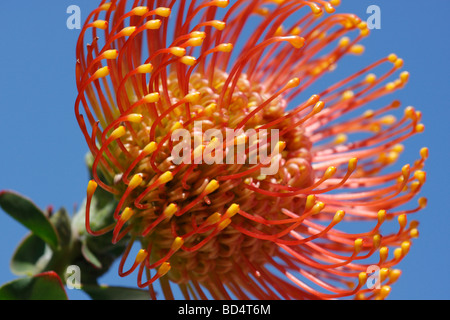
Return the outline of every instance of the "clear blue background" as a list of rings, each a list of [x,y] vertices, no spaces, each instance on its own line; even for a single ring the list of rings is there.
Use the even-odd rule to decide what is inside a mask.
[[[88,178],[83,159],[87,148],[75,121],[73,106],[76,96],[76,89],[74,80],[75,46],[79,31],[66,29],[67,7],[72,4],[80,5],[83,20],[98,2],[90,0],[61,0],[44,1],[0,1],[0,19],[2,27],[0,39],[0,189],[15,190],[31,198],[42,208],[52,205],[57,209],[62,206],[70,209],[84,198]],[[406,144],[407,149],[401,158],[408,163],[417,158],[419,147],[429,146],[430,156],[426,166],[428,181],[421,194],[429,198],[428,208],[415,217],[420,219],[420,238],[414,241],[410,254],[400,265],[403,275],[393,289],[390,299],[450,299],[449,251],[450,239],[450,211],[446,203],[450,195],[448,187],[449,180],[448,160],[450,156],[449,140],[450,96],[450,25],[448,21],[450,2],[439,0],[418,1],[398,0],[343,0],[338,11],[353,12],[363,18],[368,16],[365,9],[372,4],[380,6],[382,13],[382,29],[373,31],[370,38],[364,41],[367,49],[361,60],[361,67],[367,63],[394,52],[405,60],[405,68],[412,74],[408,86],[396,95],[405,105],[413,105],[422,111],[426,131]],[[16,278],[9,270],[9,262],[15,247],[28,231],[4,213],[0,211],[0,284]],[[110,284],[135,286],[135,277],[121,279],[116,276],[117,265],[101,281]],[[81,292],[70,291],[69,296],[76,299],[85,298]]]

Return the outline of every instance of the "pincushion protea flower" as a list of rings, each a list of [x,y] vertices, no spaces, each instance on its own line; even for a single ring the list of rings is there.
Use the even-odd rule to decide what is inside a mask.
[[[323,75],[334,70],[343,56],[362,53],[364,47],[358,43],[369,34],[367,25],[354,15],[333,13],[340,1],[223,1],[119,1],[103,2],[89,16],[78,41],[76,75],[79,94],[75,106],[76,117],[93,157],[93,178],[87,188],[86,229],[95,236],[111,232],[114,244],[128,234],[130,241],[119,266],[121,277],[136,271],[138,287],[148,287],[152,298],[157,298],[152,285],[158,278],[166,298],[173,298],[170,282],[178,284],[185,298],[244,299],[270,299],[385,298],[401,273],[395,267],[409,251],[412,239],[418,236],[418,221],[407,222],[407,216],[426,206],[424,197],[415,208],[405,207],[419,192],[425,180],[425,172],[421,170],[428,155],[426,147],[420,151],[420,159],[398,171],[383,169],[395,163],[403,149],[401,142],[424,129],[420,112],[408,106],[400,120],[387,113],[401,105],[396,100],[376,110],[367,110],[367,105],[404,87],[409,73],[401,71],[403,60],[391,54],[311,96],[303,94],[312,84],[319,85]],[[184,162],[176,164],[172,150],[180,143],[171,138],[175,130],[184,129],[193,134],[192,142],[200,142],[186,158],[194,161],[207,150],[223,151],[224,157],[230,152],[230,141],[208,140],[194,128],[194,122],[200,122],[203,129],[232,130],[243,129],[245,133],[233,138],[231,144],[245,144],[252,140],[246,132],[278,129],[280,141],[263,145],[269,151],[270,163],[277,162],[279,170],[270,176],[259,171],[269,164]],[[89,208],[92,196],[98,186],[115,195],[119,201],[114,213],[115,223],[101,230],[91,228]],[[374,266],[381,284],[368,288],[366,283]],[[135,243],[142,247],[133,262],[126,262]],[[399,230],[382,232],[392,219],[399,221]],[[247,160],[253,148],[248,144],[243,158]],[[92,42],[86,45],[85,34],[92,32]]]

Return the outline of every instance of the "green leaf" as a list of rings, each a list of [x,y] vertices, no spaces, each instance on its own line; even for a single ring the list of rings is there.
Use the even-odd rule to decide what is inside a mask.
[[[8,191],[2,191],[0,194],[0,205],[5,212],[22,224],[48,244],[49,244],[52,249],[57,249],[59,240],[56,232],[49,220],[41,210],[30,200],[16,193]]]
[[[0,287],[0,300],[68,300],[67,295],[62,284],[61,280],[56,273],[51,271],[37,275],[33,277],[22,278],[8,283]]]
[[[102,264],[101,263],[94,254],[89,248],[86,242],[85,241],[82,245],[81,250],[83,257],[94,267],[98,269],[100,269],[102,268]]]
[[[15,252],[11,261],[11,269],[14,274],[21,276],[25,275],[30,276],[36,275],[44,270],[48,264],[52,256],[52,252],[51,251],[43,240],[37,236],[33,234],[29,234],[19,245]]]
[[[97,286],[93,285],[88,285],[86,286],[82,286],[82,289],[94,300],[149,300],[150,296],[148,291],[138,289],[122,287],[112,287],[104,285]]]

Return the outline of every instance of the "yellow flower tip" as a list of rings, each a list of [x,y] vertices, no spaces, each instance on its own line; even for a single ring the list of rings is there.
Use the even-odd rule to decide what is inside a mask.
[[[354,45],[350,48],[349,52],[352,54],[356,55],[360,55],[364,53],[365,49],[366,48],[362,45],[361,45],[357,44],[359,45]]]
[[[124,222],[128,221],[134,214],[134,212],[131,208],[127,207],[128,208],[125,208],[120,217],[120,220]]]
[[[387,57],[388,61],[392,62],[390,63],[394,63],[396,62],[398,58],[396,54],[393,53],[391,54]]]
[[[141,185],[143,178],[142,174],[135,174],[130,181],[128,185],[129,190],[130,189],[134,189]]]
[[[419,222],[416,220],[414,220],[410,222],[410,229],[413,229],[418,227],[419,226]]]
[[[300,79],[298,78],[294,78],[290,80],[289,80],[285,86],[284,88],[287,89],[289,89],[297,87],[300,83]]]
[[[402,273],[401,270],[397,269],[394,269],[389,272],[389,278],[391,282],[392,283],[396,282],[398,280]]]
[[[381,300],[382,300],[386,299],[388,295],[389,295],[391,291],[391,287],[386,285],[384,286],[382,286],[378,295],[376,299]]]
[[[119,53],[118,50],[114,49],[110,50],[106,50],[103,54],[104,59],[113,60],[117,58]]]
[[[171,12],[171,9],[166,7],[159,7],[154,10],[155,14],[162,17],[166,17],[170,16]]]
[[[389,251],[388,247],[381,247],[379,251],[380,257],[380,261],[381,263],[385,261],[386,261],[386,260],[388,256]]]
[[[151,20],[145,23],[145,29],[150,30],[158,30],[161,26],[162,25],[162,21],[158,19],[153,19],[155,20]]]
[[[183,238],[179,237],[176,237],[173,243],[172,242],[171,251],[175,252],[179,250],[184,244],[184,242]]]
[[[120,126],[112,132],[110,136],[110,139],[115,140],[120,138],[126,134],[126,130],[124,126]]]
[[[197,38],[191,38],[185,42],[185,44],[186,46],[195,47],[201,46],[203,43],[204,38],[199,37]]]
[[[404,63],[403,59],[399,59],[401,58],[397,59],[394,63],[394,67],[398,69],[402,67],[403,67]]]
[[[104,20],[97,20],[95,21],[94,21],[92,25],[93,25],[94,28],[97,28],[103,30],[107,29],[108,25],[108,22]]]
[[[175,132],[173,131],[183,128],[183,124],[181,122],[177,121],[178,122],[175,122],[173,126],[170,129],[171,132]]]
[[[325,11],[328,13],[330,13],[330,14],[335,12],[335,8],[333,7],[331,3],[325,3],[324,6]]]
[[[151,93],[147,95],[143,98],[146,103],[154,103],[158,101],[159,101],[160,98],[160,94],[158,93]]]
[[[112,3],[110,2],[108,3],[106,3],[100,6],[99,9],[103,11],[108,11],[111,7]]]
[[[379,225],[380,224],[381,224],[385,221],[387,213],[386,214],[386,210],[379,210],[377,216]]]
[[[402,248],[396,248],[394,251],[394,258],[397,260],[401,259],[403,255]]]
[[[354,96],[354,92],[350,90],[345,91],[342,95],[342,100],[349,100],[353,98]]]
[[[418,180],[421,184],[424,184],[426,180],[426,172],[419,170],[418,170],[414,172],[414,178]]]
[[[206,221],[206,225],[212,225],[217,223],[221,220],[222,216],[220,213],[216,212],[208,217]]]
[[[420,133],[424,132],[425,128],[425,125],[421,123],[420,123],[416,125],[415,128],[415,132]]]
[[[161,277],[165,275],[170,271],[171,267],[170,263],[166,262],[164,262],[160,267],[157,272],[157,274],[160,278]]]
[[[234,47],[233,44],[229,43],[225,43],[221,44],[217,46],[217,50],[220,52],[228,53],[232,51]]]
[[[136,31],[136,27],[134,26],[129,26],[131,27],[126,27],[121,30],[120,33],[121,34],[124,36],[130,36]]]
[[[338,45],[340,48],[344,48],[348,46],[350,43],[350,38],[345,36],[346,37],[342,37],[339,41]]]
[[[214,20],[212,21],[211,22],[211,26],[220,31],[224,30],[226,26],[226,23],[222,21],[218,20]]]
[[[336,224],[342,221],[345,215],[345,211],[341,210],[338,210],[335,214],[333,218],[333,223]]]
[[[355,296],[355,300],[366,300],[365,294],[361,292],[360,292]]]
[[[409,106],[405,108],[404,113],[405,118],[413,120],[415,120],[416,116],[415,108],[411,106]]]
[[[325,207],[325,203],[321,202],[318,202],[312,207],[311,212],[312,210],[312,215],[316,215],[322,211]]]
[[[90,180],[88,184],[87,190],[87,194],[89,198],[90,197],[94,194],[96,189],[98,186],[97,182],[94,180]]]
[[[219,187],[220,186],[217,180],[213,179],[207,185],[204,191],[204,193],[209,194],[217,190]]]
[[[157,145],[155,141],[154,143],[153,141],[151,142],[145,146],[143,150],[142,149],[142,153],[146,156],[152,153],[157,149]]]
[[[308,195],[306,199],[305,208],[305,212],[310,210],[311,209],[312,209],[316,202],[316,198],[315,195]]]
[[[403,179],[407,179],[409,177],[410,173],[410,166],[411,165],[407,164],[402,167],[402,173]]]
[[[305,39],[303,37],[297,36],[291,36],[287,37],[288,42],[295,48],[298,49],[303,47],[305,43]]]
[[[196,58],[195,58],[191,56],[184,56],[180,58],[180,62],[189,66],[193,66],[195,65],[197,61]]]
[[[381,243],[381,235],[379,234],[375,234],[372,238],[373,243],[373,247],[376,249],[380,247]]]
[[[199,92],[193,92],[188,94],[184,97],[184,101],[185,100],[190,103],[197,103],[199,100],[201,96],[201,93]]]
[[[322,10],[317,4],[313,3],[309,3],[309,7],[310,7],[312,12],[316,15],[320,15],[324,12]]]
[[[231,218],[230,220],[229,218],[224,220],[220,223],[219,224],[217,228],[219,232],[220,231],[221,231],[228,227],[231,222]]]
[[[131,13],[134,15],[138,16],[142,16],[148,12],[149,12],[149,8],[145,6],[138,6],[140,7],[136,7],[131,10]]]
[[[136,257],[135,263],[137,264],[141,264],[147,257],[148,256],[148,252],[146,250],[142,249],[138,252],[138,253]]]
[[[144,118],[142,114],[129,114],[131,115],[126,116],[126,121],[134,123],[138,123],[142,122],[143,118]]]
[[[149,64],[144,64],[139,66],[136,70],[138,73],[143,74],[151,73],[153,71],[153,67],[152,64],[148,63]]]
[[[351,173],[352,172],[357,168],[358,160],[357,158],[353,158],[349,160],[348,169]]]
[[[400,74],[400,80],[403,82],[401,83],[406,83],[409,79],[410,75],[408,71],[405,71]]]
[[[363,286],[366,283],[367,279],[367,273],[365,272],[360,272],[358,275],[359,286]]]
[[[226,211],[224,216],[227,218],[231,218],[236,215],[239,211],[240,210],[240,206],[237,204],[232,204]]]
[[[200,38],[205,39],[206,37],[206,33],[203,31],[194,31],[189,34],[189,38]]]
[[[291,30],[290,34],[292,35],[296,35],[297,36],[301,34],[302,30],[300,27],[296,26]]]
[[[341,3],[341,1],[339,0],[333,0],[329,1],[331,5],[335,6],[339,6]]]
[[[411,242],[409,241],[404,241],[403,243],[402,241],[401,248],[402,252],[402,256],[404,256],[409,253],[410,248],[411,244]]]
[[[377,78],[375,74],[371,73],[367,75],[365,79],[366,82],[370,84],[374,83],[375,82]]]
[[[214,0],[216,1],[212,1],[211,4],[212,6],[216,6],[221,8],[225,8],[229,5],[229,1],[227,0]]]
[[[337,168],[333,166],[329,166],[331,167],[328,167],[324,174],[324,178],[327,179],[331,178],[336,173],[337,169]]]
[[[426,160],[428,158],[429,154],[429,149],[426,147],[425,147],[420,150],[420,154],[422,158],[422,159]]]
[[[417,238],[419,237],[419,233],[418,229],[414,228],[410,230],[410,237],[413,238]]]
[[[110,70],[108,66],[106,66],[99,69],[94,73],[93,77],[95,80],[101,78],[108,76],[110,74]]]
[[[338,134],[334,140],[334,142],[332,142],[336,145],[343,144],[348,141],[348,136],[345,134],[342,133]]]
[[[168,219],[172,218],[174,214],[178,211],[178,206],[176,204],[172,203],[168,205],[163,212],[163,215]]]
[[[354,241],[354,251],[355,253],[359,253],[362,249],[363,245],[363,241],[364,242],[362,238],[359,238]]]
[[[401,228],[402,228],[406,227],[407,223],[407,219],[406,214],[403,214],[398,216],[398,221]]]
[[[167,171],[161,175],[157,180],[157,183],[160,185],[165,184],[173,179],[173,175],[172,172],[168,171]]]
[[[426,197],[422,197],[418,199],[418,202],[421,209],[425,208],[427,205],[427,201],[428,201]]]
[[[389,276],[390,270],[389,268],[383,267],[385,268],[381,268],[379,272],[380,280],[380,282],[384,282],[387,278]]]
[[[316,114],[320,112],[324,109],[325,105],[325,102],[321,101],[317,102],[313,108],[313,114]]]
[[[387,91],[391,91],[395,89],[396,87],[395,83],[394,82],[390,82],[386,84],[385,88]]]

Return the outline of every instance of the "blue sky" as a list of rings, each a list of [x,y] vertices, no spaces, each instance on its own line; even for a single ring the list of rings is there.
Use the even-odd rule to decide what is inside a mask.
[[[76,88],[74,79],[75,47],[79,31],[66,29],[67,7],[74,4],[80,6],[83,19],[95,6],[97,1],[83,0],[34,1],[25,0],[20,3],[12,1],[0,1],[0,20],[4,29],[0,34],[0,190],[5,189],[15,190],[31,198],[42,208],[52,205],[56,208],[64,206],[71,211],[74,205],[81,202],[84,197],[88,178],[83,159],[87,148],[75,121],[73,106],[76,96]],[[394,52],[405,60],[405,68],[411,75],[408,86],[396,95],[406,105],[413,105],[423,112],[423,120],[427,130],[406,143],[406,151],[401,157],[406,163],[416,160],[420,147],[429,146],[430,158],[426,164],[427,182],[421,194],[429,199],[429,206],[414,218],[420,220],[420,238],[414,242],[410,253],[400,266],[404,273],[393,289],[390,297],[396,299],[450,299],[450,276],[446,269],[450,264],[449,247],[450,241],[450,210],[441,204],[450,194],[447,183],[450,179],[448,168],[450,128],[448,121],[450,114],[450,58],[450,27],[447,16],[450,8],[450,1],[429,0],[426,5],[405,0],[344,0],[338,11],[353,12],[362,18],[370,16],[365,12],[369,5],[378,5],[381,9],[381,29],[373,31],[370,37],[364,41],[366,52],[360,59],[361,66]],[[15,247],[26,234],[26,230],[4,213],[0,211],[0,284],[15,278],[9,269],[9,262]],[[134,286],[136,278],[121,279],[116,276],[117,267],[113,266],[112,270],[102,281],[110,284]],[[70,297],[78,298],[84,297],[80,292],[69,292]]]

